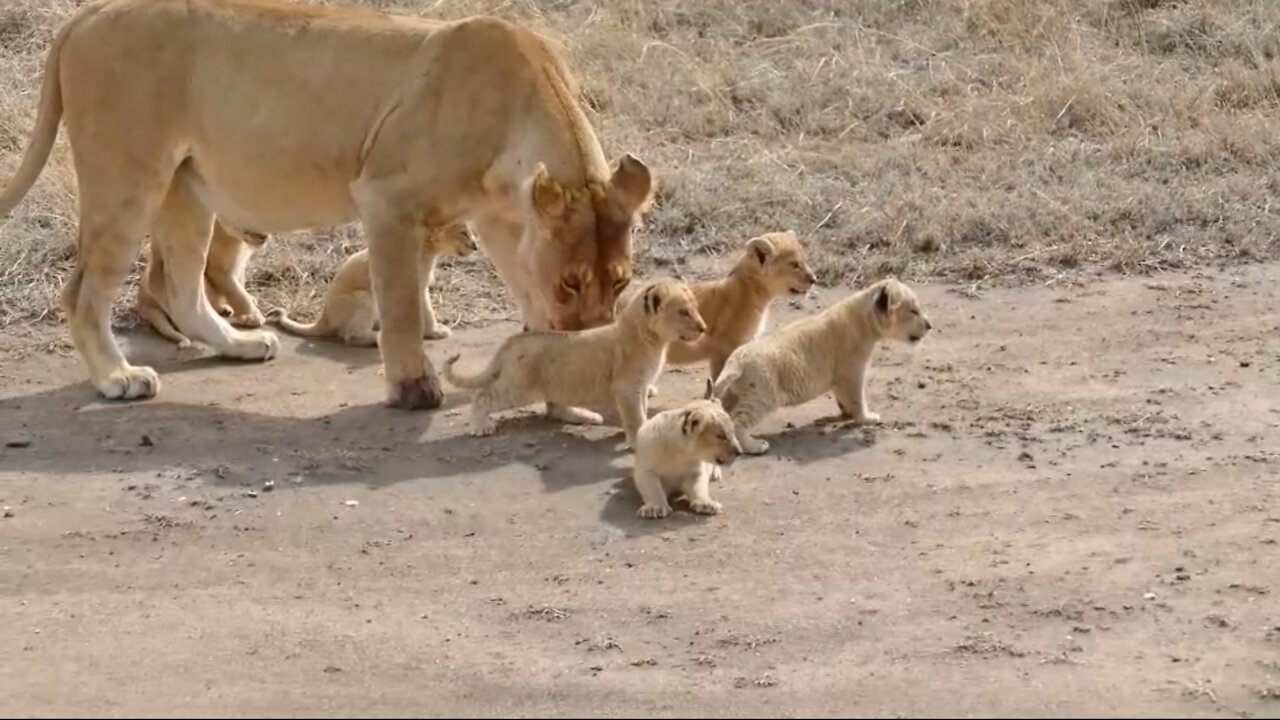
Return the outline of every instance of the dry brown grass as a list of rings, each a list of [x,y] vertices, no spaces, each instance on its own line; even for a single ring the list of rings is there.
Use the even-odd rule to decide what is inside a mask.
[[[658,170],[663,188],[641,240],[643,268],[696,275],[700,258],[720,255],[758,232],[793,227],[808,240],[823,283],[854,282],[891,271],[908,278],[950,278],[969,282],[1040,279],[1102,268],[1130,272],[1276,257],[1276,161],[1280,146],[1280,1],[1259,0],[616,0],[607,4],[574,0],[444,0],[426,4],[371,1],[380,7],[445,18],[489,11],[547,28],[570,47],[608,155],[635,150]],[[55,322],[54,297],[72,257],[75,185],[64,150],[0,235],[0,326]],[[67,0],[2,0],[0,7],[0,175],[9,176],[31,129],[42,57],[51,32],[74,5]],[[341,258],[361,244],[358,231],[343,228],[273,241],[252,266],[251,288],[267,303],[312,308]],[[503,292],[483,260],[474,259],[441,274],[440,306],[447,319],[468,315],[483,320],[509,314]]]

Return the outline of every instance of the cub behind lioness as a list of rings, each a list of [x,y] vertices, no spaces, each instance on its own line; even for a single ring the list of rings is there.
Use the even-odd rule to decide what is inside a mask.
[[[656,375],[669,342],[673,340],[695,341],[706,329],[696,302],[687,286],[667,277],[647,282],[610,325],[577,332],[523,332],[505,340],[483,371],[471,376],[458,375],[453,368],[460,355],[449,356],[443,367],[443,376],[456,387],[477,390],[472,399],[471,434],[488,436],[497,430],[490,414],[543,401],[574,407],[615,404],[629,443],[634,448],[635,434],[647,416],[646,390]],[[601,425],[603,418],[594,412],[580,411],[579,422]]]
[[[272,310],[267,318],[288,333],[304,337],[338,336],[349,346],[376,346],[378,341],[379,319],[372,290],[368,253],[366,248],[354,254],[345,261],[328,288],[323,309],[316,321],[306,324],[292,320],[283,309]],[[464,224],[456,224],[437,231],[428,231],[424,236],[419,272],[421,295],[422,336],[427,339],[443,339],[451,334],[448,328],[438,324],[430,298],[430,286],[434,279],[434,271],[439,257],[465,257],[476,250],[475,242]]]
[[[916,344],[933,327],[912,291],[896,279],[886,278],[816,314],[793,322],[772,334],[743,345],[731,355],[712,390],[731,414],[739,442],[746,454],[761,454],[768,451],[768,442],[749,435],[750,428],[777,408],[802,404],[832,390],[842,415],[865,423],[877,423],[880,417],[867,409],[865,391],[866,373],[876,343],[889,339]]]

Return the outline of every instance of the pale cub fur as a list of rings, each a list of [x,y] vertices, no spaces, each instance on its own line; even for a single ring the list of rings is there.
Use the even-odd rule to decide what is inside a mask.
[[[709,482],[720,478],[722,466],[730,465],[741,453],[731,419],[717,398],[693,401],[683,407],[657,413],[640,427],[636,437],[634,481],[643,503],[637,512],[638,517],[654,519],[666,517],[672,511],[667,498],[675,492],[687,499],[692,511],[699,514],[718,514],[723,506],[709,496]],[[707,390],[710,396],[712,383],[708,381]]]
[[[933,327],[912,291],[894,278],[887,278],[867,287],[818,314],[795,321],[770,335],[745,344],[731,355],[714,386],[714,395],[721,399],[732,417],[739,442],[746,454],[761,454],[768,451],[768,443],[749,434],[750,428],[777,408],[802,404],[832,390],[842,415],[864,423],[879,423],[879,416],[867,409],[865,390],[866,373],[876,343],[889,339],[916,344]]]
[[[699,311],[707,325],[707,332],[695,343],[673,342],[667,352],[666,363],[670,365],[685,365],[708,360],[711,380],[717,377],[729,355],[741,345],[759,336],[766,324],[769,305],[774,298],[788,294],[803,295],[815,284],[816,278],[807,261],[804,249],[793,231],[766,233],[749,240],[739,261],[726,278],[694,284],[690,287],[698,303]],[[657,393],[654,387],[649,394]]]
[[[375,346],[378,342],[379,319],[372,290],[368,253],[367,248],[354,254],[345,261],[328,288],[322,313],[314,323],[306,324],[291,320],[283,309],[272,310],[267,318],[288,333],[304,337],[339,336],[346,344],[354,346]],[[430,289],[438,259],[442,257],[464,257],[474,252],[477,246],[464,224],[455,224],[440,230],[430,230],[424,235],[420,266],[422,336],[427,339],[443,339],[451,334],[449,329],[439,324],[431,302]]]
[[[675,339],[694,341],[706,330],[688,286],[667,277],[647,282],[609,325],[576,332],[524,332],[506,339],[484,370],[473,376],[459,376],[452,368],[460,356],[452,355],[443,366],[444,377],[456,387],[477,390],[472,399],[471,434],[490,435],[497,429],[491,414],[544,400],[576,409],[575,421],[587,424],[602,424],[601,415],[576,408],[615,404],[629,443],[634,447],[636,432],[647,417],[646,391],[658,371],[668,344]]]

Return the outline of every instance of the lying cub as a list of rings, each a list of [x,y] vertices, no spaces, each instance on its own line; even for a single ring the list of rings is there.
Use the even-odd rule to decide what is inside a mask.
[[[685,365],[707,360],[712,381],[718,376],[729,355],[741,345],[759,336],[766,324],[769,305],[774,298],[787,294],[802,295],[817,281],[806,260],[804,249],[793,231],[764,234],[749,241],[738,263],[726,278],[691,285],[700,312],[707,325],[707,331],[697,343],[673,342],[667,352],[666,363],[672,365]]]
[[[266,243],[267,235],[246,231],[215,221],[208,251],[203,279],[206,298],[218,314],[228,317],[231,324],[243,327],[259,327],[265,322],[253,298],[243,286],[248,261],[253,252]],[[174,324],[167,310],[167,285],[164,253],[153,240],[148,250],[148,257],[138,289],[136,312],[162,336],[177,343],[180,348],[187,348],[192,343]]]
[[[661,278],[646,283],[609,325],[576,332],[523,332],[505,340],[483,371],[473,376],[460,376],[452,369],[460,355],[449,356],[443,367],[443,376],[456,387],[477,390],[472,400],[471,435],[490,435],[497,429],[490,414],[542,401],[575,407],[615,403],[629,444],[634,447],[636,433],[647,416],[646,391],[658,371],[668,344],[673,340],[695,341],[706,329],[689,287],[671,278]],[[586,424],[602,424],[601,415],[584,411],[580,421]]]
[[[326,293],[323,311],[315,322],[306,325],[290,319],[283,309],[272,310],[267,318],[290,334],[311,338],[333,336],[340,337],[346,344],[354,346],[375,346],[378,342],[379,321],[372,290],[367,249],[355,253],[346,260],[332,281]],[[429,232],[424,236],[419,274],[421,284],[423,337],[427,339],[443,339],[451,334],[449,329],[438,324],[430,298],[430,287],[438,258],[442,256],[465,257],[476,250],[476,245],[464,223]]]
[[[892,277],[871,285],[814,316],[797,320],[772,334],[743,345],[730,356],[712,391],[721,399],[733,420],[737,437],[745,453],[762,454],[768,450],[768,443],[749,434],[750,428],[777,408],[802,404],[832,390],[842,415],[863,423],[878,423],[879,416],[867,410],[865,391],[866,372],[876,343],[886,338],[916,344],[932,327],[912,290]]]
[[[701,514],[718,514],[723,506],[710,498],[709,484],[712,479],[720,480],[721,466],[730,465],[741,454],[741,448],[735,436],[733,423],[718,399],[711,397],[712,383],[707,381],[707,399],[692,402],[681,408],[667,410],[656,414],[641,426],[636,437],[634,482],[643,502],[637,513],[639,517],[652,519],[666,517],[671,511],[667,496],[678,492],[687,500],[692,511]]]

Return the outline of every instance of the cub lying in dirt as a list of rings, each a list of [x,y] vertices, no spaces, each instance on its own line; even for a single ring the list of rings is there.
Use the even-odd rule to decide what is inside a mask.
[[[842,415],[863,423],[879,423],[879,416],[867,409],[865,390],[866,374],[875,345],[882,339],[918,343],[933,326],[909,287],[890,277],[871,285],[818,314],[793,322],[771,334],[743,345],[730,356],[712,391],[731,415],[740,444],[747,455],[768,452],[768,442],[751,436],[749,429],[778,407],[800,405],[832,390]]]
[[[657,413],[642,425],[636,435],[634,482],[643,502],[637,513],[638,517],[653,519],[666,517],[671,511],[668,496],[677,492],[687,500],[692,511],[699,514],[718,514],[722,505],[710,498],[709,481],[721,479],[722,467],[731,464],[741,453],[741,448],[736,438],[732,421],[718,399],[711,396],[712,383],[707,381],[707,399],[692,402],[682,407]]]
[[[471,435],[491,435],[497,428],[490,414],[542,401],[556,403],[576,409],[574,420],[584,424],[602,424],[603,418],[598,413],[577,409],[583,406],[615,403],[630,447],[634,447],[636,433],[647,416],[646,390],[654,380],[667,347],[672,340],[694,341],[706,330],[692,293],[686,285],[669,277],[647,281],[610,325],[577,332],[523,332],[506,339],[482,372],[472,376],[459,375],[452,370],[460,355],[449,356],[443,367],[444,378],[459,388],[477,390],[472,399]]]
[[[718,376],[729,355],[741,345],[759,336],[766,324],[769,305],[774,298],[788,294],[803,295],[815,284],[816,278],[807,261],[804,249],[793,231],[766,233],[748,241],[740,259],[726,278],[690,285],[700,312],[707,325],[707,332],[695,343],[673,342],[667,352],[666,363],[670,365],[685,365],[707,360],[712,381]],[[650,394],[656,394],[656,388],[651,388]]]
[[[336,336],[351,346],[375,346],[378,342],[379,318],[373,297],[368,252],[366,248],[354,254],[346,260],[332,281],[326,293],[323,310],[315,322],[306,324],[291,320],[283,309],[272,310],[267,318],[290,334],[310,338]],[[431,340],[447,338],[451,333],[449,329],[438,324],[430,298],[430,289],[439,257],[465,257],[478,249],[465,224],[456,224],[437,231],[428,231],[424,236],[419,269],[423,337]]]
[[[216,220],[213,227],[202,280],[207,300],[216,312],[238,327],[259,327],[265,322],[253,298],[244,287],[247,264],[254,251],[263,246],[268,238],[265,234],[245,231]],[[138,287],[135,312],[162,336],[177,343],[180,349],[191,345],[191,340],[175,326],[168,305],[168,285],[164,247],[153,239],[148,250],[142,279]]]

